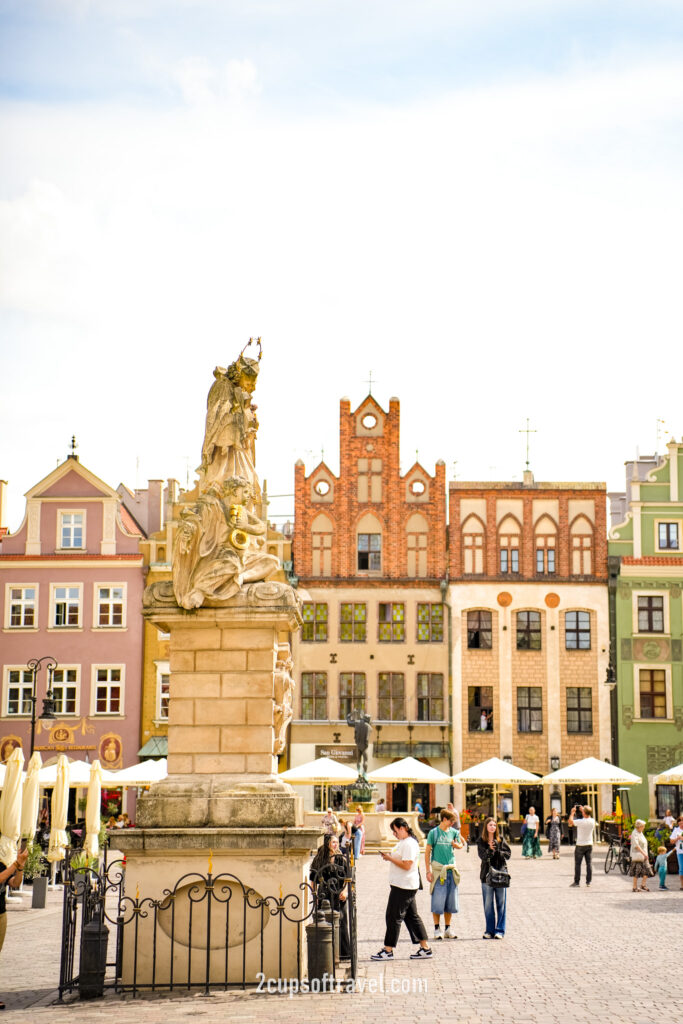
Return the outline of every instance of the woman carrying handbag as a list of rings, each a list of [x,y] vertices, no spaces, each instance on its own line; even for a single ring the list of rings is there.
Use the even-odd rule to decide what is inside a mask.
[[[510,847],[499,835],[497,822],[489,816],[485,821],[481,835],[477,843],[478,854],[482,862],[480,871],[486,928],[483,939],[503,939],[506,927],[506,891],[510,881],[507,863],[511,855]]]
[[[630,857],[631,861],[630,873],[633,878],[633,893],[638,890],[638,877],[641,881],[640,891],[649,891],[645,881],[652,873],[649,862],[649,851],[647,839],[643,833],[646,822],[641,819],[637,819],[631,835]]]

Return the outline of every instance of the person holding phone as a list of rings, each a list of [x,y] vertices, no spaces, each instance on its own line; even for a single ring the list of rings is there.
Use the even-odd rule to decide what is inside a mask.
[[[6,892],[8,886],[14,889],[19,888],[23,878],[23,869],[28,856],[27,841],[25,838],[15,861],[8,866],[0,862],[0,952],[3,945],[7,927]],[[4,1002],[0,1002],[0,1010],[5,1010]]]
[[[592,816],[592,810],[588,805],[581,807],[577,804],[572,809],[567,822],[569,828],[576,828],[575,865],[574,880],[571,886],[580,887],[581,863],[585,858],[586,866],[586,886],[590,887],[592,879],[592,865],[593,837],[595,822]],[[582,815],[575,823],[574,816],[577,812]]]
[[[413,831],[405,819],[399,816],[392,821],[390,827],[398,843],[390,853],[380,850],[380,856],[390,864],[389,874],[390,892],[385,915],[386,928],[384,946],[375,954],[371,955],[370,960],[382,961],[393,960],[402,922],[406,925],[412,942],[419,947],[409,958],[414,960],[433,957],[433,953],[428,944],[426,931],[417,909],[415,897],[420,887],[419,867],[419,844]]]

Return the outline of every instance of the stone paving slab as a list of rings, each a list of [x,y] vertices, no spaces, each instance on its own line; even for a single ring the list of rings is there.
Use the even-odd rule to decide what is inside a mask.
[[[410,962],[411,945],[404,929],[393,962],[376,964],[368,958],[382,944],[389,869],[376,854],[362,857],[358,871],[359,945],[359,988],[355,993],[275,994],[236,991],[212,994],[160,994],[134,998],[110,993],[95,1002],[57,1001],[61,931],[61,897],[50,893],[46,910],[29,910],[29,900],[9,908],[7,939],[0,958],[0,987],[7,1005],[2,1024],[92,1024],[112,1018],[118,1024],[169,1024],[196,1019],[204,1024],[224,1024],[227,1018],[240,1024],[263,1020],[315,1024],[350,1013],[371,1020],[387,1018],[394,1024],[413,1024],[418,1017],[435,1024],[577,1024],[653,1024],[675,1019],[666,1010],[683,990],[683,960],[676,950],[683,919],[683,896],[677,876],[669,876],[670,891],[646,893],[631,894],[631,880],[615,873],[603,874],[604,850],[596,851],[593,886],[572,889],[573,853],[564,850],[561,859],[522,860],[520,847],[514,847],[511,865],[512,885],[508,893],[508,930],[504,941],[482,941],[484,922],[476,850],[460,853],[460,913],[454,918],[458,940],[434,943],[435,956],[431,961]],[[428,892],[418,895],[422,916],[432,934]]]

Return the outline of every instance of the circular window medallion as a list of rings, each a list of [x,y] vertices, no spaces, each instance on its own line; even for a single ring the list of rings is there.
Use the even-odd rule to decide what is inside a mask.
[[[327,495],[330,491],[330,483],[326,480],[318,480],[314,486],[314,489],[317,495],[323,496]]]
[[[371,413],[367,413],[362,417],[361,422],[364,427],[369,430],[373,429],[377,424],[377,417]]]
[[[554,593],[548,593],[545,598],[545,603],[549,608],[553,609],[558,607],[560,603],[560,596]]]
[[[502,607],[508,607],[512,602],[512,595],[507,592],[502,592],[498,594],[497,599],[498,604]]]
[[[649,660],[655,660],[660,656],[661,650],[660,644],[654,640],[649,640],[643,646],[643,655]]]
[[[425,484],[422,480],[413,480],[410,485],[410,493],[416,496],[420,496],[424,494],[426,489]]]

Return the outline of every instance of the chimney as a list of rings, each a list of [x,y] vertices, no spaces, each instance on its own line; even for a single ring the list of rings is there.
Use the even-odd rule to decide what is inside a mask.
[[[165,514],[165,520],[170,518],[171,514],[171,506],[178,501],[178,497],[179,485],[178,481],[173,478],[167,478]]]
[[[147,508],[146,527],[148,536],[161,529],[163,517],[163,480],[160,479],[148,480]]]

